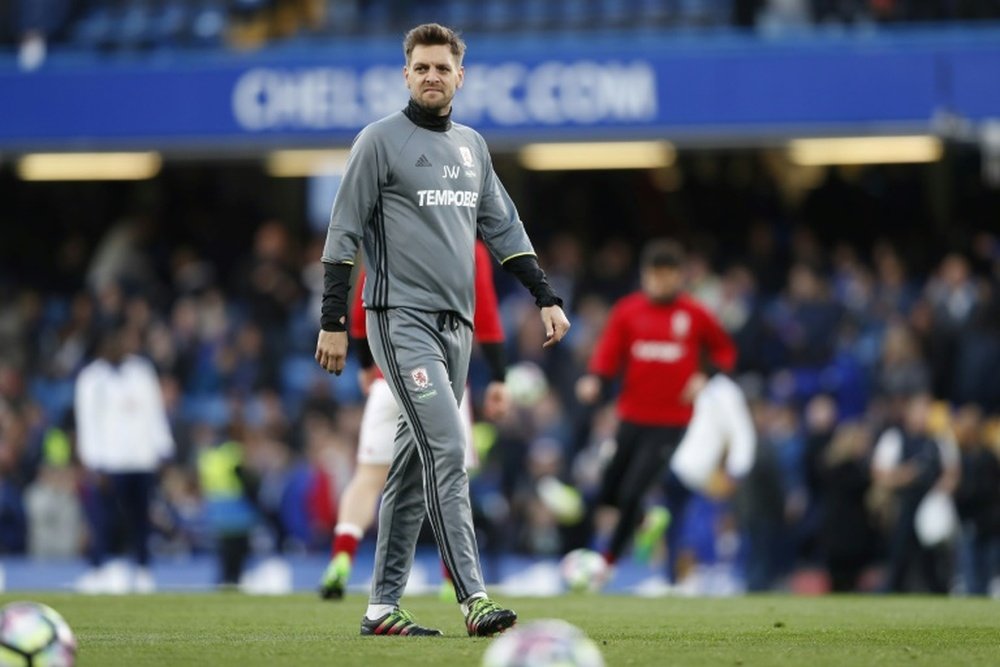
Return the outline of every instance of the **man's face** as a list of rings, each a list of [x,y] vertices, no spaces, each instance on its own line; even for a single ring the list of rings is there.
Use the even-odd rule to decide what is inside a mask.
[[[447,45],[417,45],[412,50],[409,63],[404,67],[404,77],[412,99],[430,112],[443,115],[448,112],[457,89],[461,87],[464,76],[464,71]]]
[[[647,266],[642,269],[641,276],[641,283],[643,291],[652,299],[658,301],[671,299],[679,293],[683,287],[684,281],[684,275],[680,267],[666,266]]]

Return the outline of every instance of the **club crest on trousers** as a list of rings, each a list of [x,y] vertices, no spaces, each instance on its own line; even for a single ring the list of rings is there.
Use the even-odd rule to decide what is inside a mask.
[[[431,384],[426,368],[422,367],[413,369],[410,373],[410,376],[418,390],[423,390],[429,388]]]

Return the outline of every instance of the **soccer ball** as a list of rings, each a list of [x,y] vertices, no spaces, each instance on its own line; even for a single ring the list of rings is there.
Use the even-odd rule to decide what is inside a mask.
[[[560,574],[563,582],[567,589],[574,592],[595,592],[601,589],[606,581],[608,573],[608,566],[603,556],[595,551],[585,548],[581,548],[568,552],[560,562]]]
[[[517,626],[502,635],[490,645],[483,657],[482,667],[604,667],[605,662],[597,646],[578,628],[564,621],[556,619],[544,619]]]
[[[76,641],[70,627],[58,612],[43,604],[23,601],[9,603],[0,610],[0,667],[72,667],[75,661]]]

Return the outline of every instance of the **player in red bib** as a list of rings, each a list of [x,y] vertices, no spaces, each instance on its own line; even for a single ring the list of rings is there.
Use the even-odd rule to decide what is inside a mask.
[[[641,290],[624,297],[615,304],[588,366],[588,373],[579,380],[576,389],[581,403],[592,404],[610,393],[612,382],[622,379],[617,404],[619,422],[616,451],[605,471],[598,500],[599,509],[609,507],[618,510],[618,521],[603,554],[610,565],[620,557],[641,519],[643,498],[663,474],[692,417],[694,400],[714,372],[731,372],[736,360],[736,347],[712,314],[684,292],[683,249],[671,240],[656,240],[644,247],[641,263]]]
[[[374,363],[368,344],[361,290],[357,288],[351,311],[349,334],[362,366],[359,377],[362,390],[367,397],[360,427],[356,469],[340,499],[337,524],[334,531],[331,559],[321,581],[319,591],[323,599],[337,599],[343,596],[359,542],[374,520],[377,502],[385,484],[393,453],[394,439],[400,411],[381,372]],[[475,246],[475,288],[474,335],[490,368],[491,380],[485,391],[483,407],[484,417],[493,420],[502,417],[510,403],[504,382],[505,368],[503,345],[504,339],[489,252],[484,244],[477,239]],[[465,392],[461,407],[465,422],[465,468],[474,468],[478,463],[472,441],[472,410],[469,402],[469,392]],[[358,278],[359,286],[365,278],[363,272]]]

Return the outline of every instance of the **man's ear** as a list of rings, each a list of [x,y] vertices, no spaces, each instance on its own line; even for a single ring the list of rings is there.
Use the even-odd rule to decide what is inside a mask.
[[[458,89],[462,88],[464,81],[464,67],[459,65],[458,73],[458,77],[457,84],[456,88]]]

